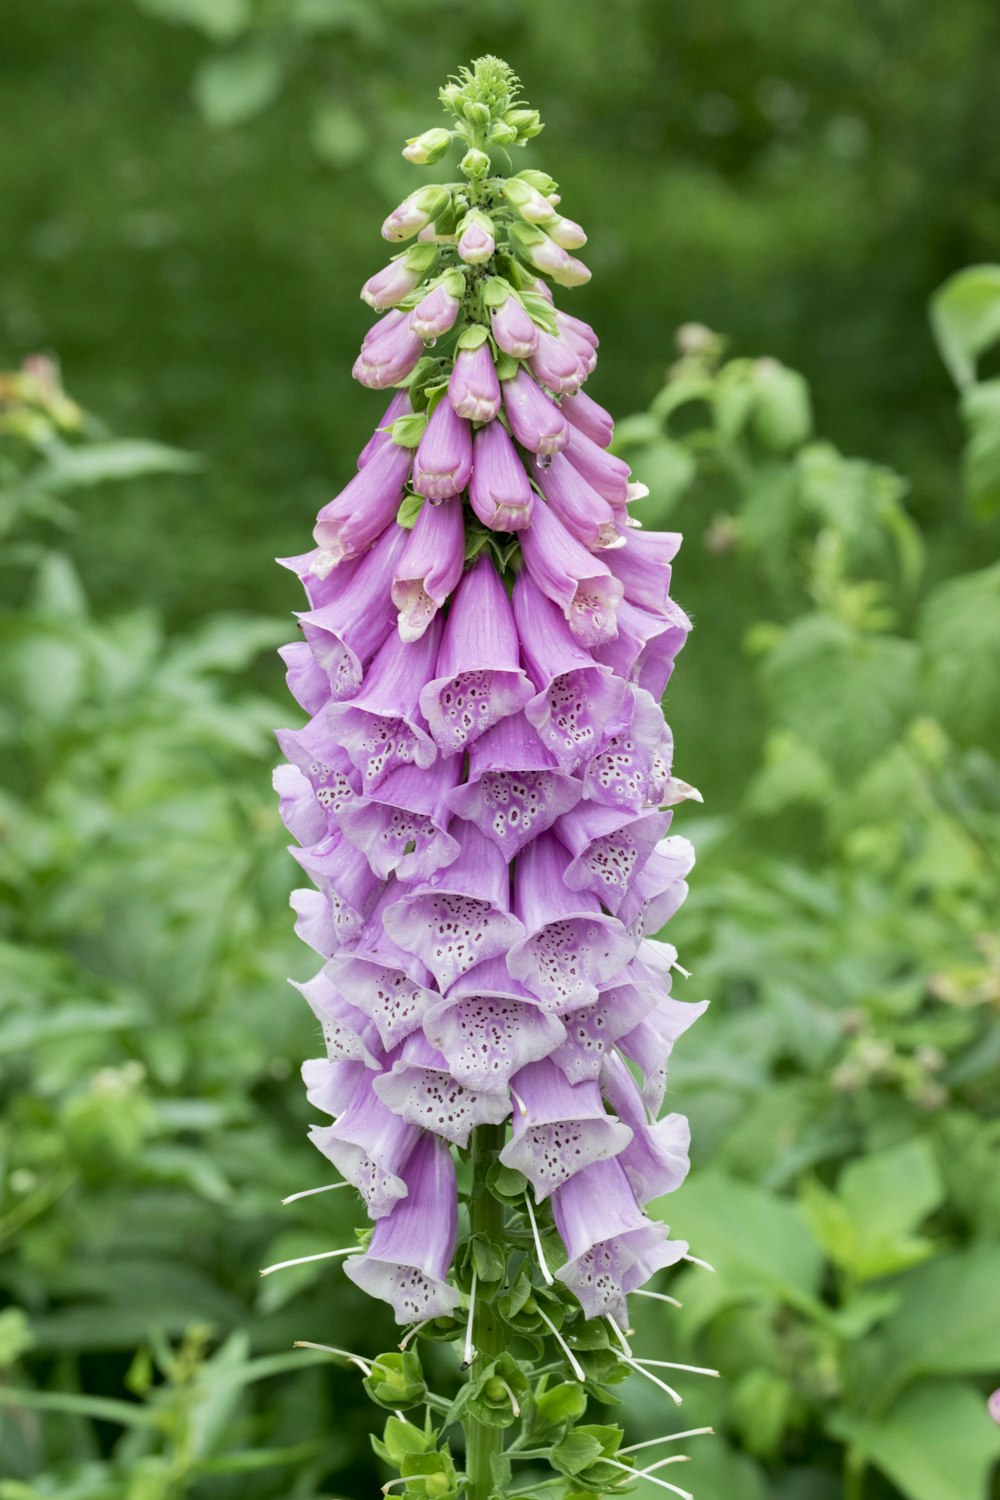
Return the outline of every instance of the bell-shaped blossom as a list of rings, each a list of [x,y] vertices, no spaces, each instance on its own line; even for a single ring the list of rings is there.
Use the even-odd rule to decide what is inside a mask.
[[[315,547],[308,552],[294,556],[275,559],[279,564],[296,575],[304,588],[310,608],[320,608],[334,599],[360,563],[361,555],[354,555],[337,561],[320,547]]]
[[[587,394],[583,389],[574,394],[564,396],[560,404],[561,411],[571,425],[579,430],[601,449],[607,448],[613,438],[614,424],[610,414]]]
[[[660,930],[684,902],[688,893],[686,878],[695,863],[694,847],[685,837],[676,835],[661,840],[647,861],[635,876],[618,913],[620,919],[637,941]]]
[[[389,772],[374,791],[344,807],[340,817],[345,836],[363,852],[372,870],[382,880],[394,874],[401,880],[424,879],[457,858],[460,845],[447,829],[451,818],[448,798],[461,776],[461,763],[456,757],[440,758],[428,769],[408,765]]]
[[[516,1105],[512,1113],[513,1135],[500,1154],[502,1163],[525,1174],[533,1188],[536,1202],[544,1201],[551,1193],[588,1165],[618,1156],[631,1142],[632,1129],[606,1112],[597,1082],[569,1083],[561,1069],[548,1058],[529,1064],[515,1075],[511,1085]]]
[[[329,724],[330,699],[302,730],[278,730],[276,736],[283,752],[291,763],[305,776],[324,815],[331,833],[337,832],[339,815],[343,807],[360,793],[360,777]],[[314,843],[318,841],[299,839],[299,843]]]
[[[492,531],[520,531],[530,524],[534,495],[527,474],[503,425],[497,421],[491,421],[475,434],[473,450],[473,472],[469,487],[469,502],[478,519]]]
[[[656,986],[643,979],[633,981],[627,978],[622,982],[602,990],[597,1001],[560,1017],[566,1032],[566,1038],[551,1055],[552,1061],[558,1065],[572,1084],[599,1077],[602,1061],[621,1036],[635,1029],[656,1006],[658,995]]]
[[[471,821],[496,844],[508,864],[529,841],[553,825],[556,819],[576,804],[581,794],[580,782],[561,771],[556,756],[548,749],[523,713],[505,717],[470,746],[467,780],[450,793],[449,804],[458,817]]]
[[[446,1060],[456,1082],[478,1093],[494,1093],[504,1098],[512,1075],[529,1063],[549,1055],[565,1038],[560,1020],[541,1008],[535,999],[510,975],[501,957],[492,957],[463,974],[429,1011],[424,1022],[424,1034]]]
[[[393,1049],[420,1027],[427,1012],[439,997],[430,974],[419,958],[398,946],[384,929],[383,915],[387,907],[398,896],[398,882],[389,881],[379,897],[357,942],[348,950],[340,950],[328,963],[326,973],[342,992],[351,996],[352,1004],[372,1021],[385,1050]]]
[[[342,559],[351,559],[365,552],[395,519],[410,472],[412,456],[408,450],[390,442],[381,447],[340,493],[320,510],[314,531],[315,541],[335,567]]]
[[[385,315],[380,323],[366,336],[352,370],[355,379],[370,389],[385,389],[399,383],[411,374],[424,350],[423,339],[411,329],[409,313],[397,310]]]
[[[668,605],[672,561],[681,544],[681,534],[674,532],[651,532],[631,527],[625,531],[625,544],[609,562],[611,569],[622,582],[625,590],[625,598],[629,603],[654,612],[665,610]]]
[[[489,344],[485,341],[475,348],[462,348],[458,350],[448,385],[448,397],[457,415],[469,421],[492,424],[501,405],[501,390]]]
[[[371,1065],[361,1061],[346,1059],[325,1059],[308,1059],[302,1064],[301,1075],[306,1088],[307,1101],[315,1108],[325,1114],[336,1116],[348,1107],[358,1089],[367,1086],[365,1082]]]
[[[567,1251],[567,1262],[554,1274],[578,1299],[587,1318],[610,1316],[622,1327],[628,1326],[626,1297],[657,1270],[677,1262],[688,1252],[686,1242],[669,1240],[667,1225],[650,1221],[640,1209],[621,1164],[614,1158],[589,1164],[556,1189],[552,1198],[556,1224]]]
[[[431,342],[447,333],[454,324],[461,306],[460,296],[455,295],[447,277],[429,291],[415,306],[409,316],[409,330],[426,342]]]
[[[609,911],[616,915],[628,894],[635,876],[647,862],[657,843],[666,833],[670,820],[669,812],[648,811],[637,815],[588,801],[583,801],[555,825],[555,831],[573,856],[563,878],[571,890],[591,890]]]
[[[666,1087],[668,1063],[674,1044],[707,1009],[708,1001],[692,1002],[680,1001],[669,993],[669,980],[659,977],[659,995],[655,1005],[637,1025],[621,1035],[617,1043],[619,1050],[638,1065],[643,1075],[642,1098],[651,1116],[657,1114],[662,1105]],[[656,946],[647,939],[639,952],[644,953]],[[641,973],[644,965],[640,962],[634,966],[636,972]]]
[[[571,422],[566,450],[566,456],[586,481],[613,506],[625,506],[629,500],[628,487],[631,470],[623,460],[605,451],[585,433],[581,427]]]
[[[289,903],[295,915],[294,929],[296,936],[324,958],[329,958],[340,947],[340,940],[334,927],[331,904],[323,892],[311,887],[293,889],[289,896]]]
[[[540,329],[538,345],[528,362],[533,375],[541,385],[556,393],[573,393],[580,388],[588,372],[575,349],[563,338]]]
[[[400,556],[393,567],[391,586],[388,596],[390,606],[395,612],[401,641],[409,643],[421,638],[461,579],[465,562],[465,534],[461,501],[457,496],[436,504],[426,503],[422,505]]]
[[[519,369],[511,379],[502,382],[504,408],[512,433],[521,446],[543,458],[560,451],[568,444],[569,428],[560,408],[541,388],[525,369]]]
[[[421,1033],[415,1033],[404,1042],[390,1069],[374,1081],[375,1090],[387,1105],[402,1118],[464,1147],[473,1129],[480,1124],[499,1124],[510,1114],[510,1102],[505,1092],[465,1087],[454,1075],[446,1057]]]
[[[413,484],[416,491],[431,500],[442,500],[458,494],[467,486],[472,470],[472,441],[469,423],[457,415],[450,401],[446,399],[438,403],[419,442],[413,469]]]
[[[419,267],[415,268],[408,265],[405,257],[391,262],[365,282],[360,293],[362,300],[375,310],[382,311],[394,307],[416,289],[423,277],[425,271]]]
[[[525,715],[564,773],[574,772],[589,758],[602,738],[605,724],[614,718],[622,702],[624,683],[607,667],[597,664],[571,631],[562,613],[527,572],[520,575],[513,590],[513,607],[524,658],[537,692],[525,707]]]
[[[332,704],[327,713],[353,764],[361,771],[364,792],[372,791],[390,770],[412,764],[426,768],[436,759],[437,750],[420,707],[420,694],[431,675],[441,634],[439,617],[435,617],[419,640],[404,643],[397,632],[392,632],[376,655],[359,691],[349,700]]]
[[[305,846],[317,843],[328,832],[326,814],[318,801],[310,781],[296,765],[286,764],[276,768],[272,775],[272,785],[279,798],[279,815],[288,830],[299,844]]]
[[[546,505],[535,504],[531,525],[521,534],[521,547],[526,569],[540,590],[562,609],[572,633],[583,646],[594,648],[614,639],[618,631],[616,612],[623,596],[623,586],[606,565],[581,546]]]
[[[534,354],[538,346],[539,329],[518,299],[511,294],[504,301],[490,309],[491,330],[498,347],[504,352],[517,359],[526,359]]]
[[[400,890],[382,914],[386,933],[406,952],[415,955],[426,965],[442,993],[475,964],[505,952],[524,932],[521,922],[509,912],[509,870],[500,850],[471,823],[463,823],[458,834],[460,853],[446,869]]]
[[[331,602],[318,609],[298,613],[298,618],[305,638],[316,660],[326,674],[332,698],[339,701],[359,691],[364,670],[397,621],[389,590],[407,544],[407,533],[394,523],[386,529],[361,560],[345,585]]]
[[[414,1147],[401,1173],[407,1194],[387,1217],[378,1219],[370,1242],[363,1255],[345,1259],[344,1273],[366,1292],[390,1303],[399,1325],[450,1315],[459,1300],[459,1293],[446,1279],[454,1253],[457,1234],[457,1194],[454,1162],[447,1146],[426,1132]]]
[[[597,659],[612,667],[620,677],[636,683],[658,700],[662,697],[677,655],[684,645],[691,628],[691,621],[673,600],[668,600],[665,609],[655,612],[639,608],[623,599],[619,601],[616,611],[617,632],[614,638],[601,643],[595,650]]]
[[[378,895],[380,882],[364,855],[338,830],[311,848],[291,847],[290,852],[329,903],[331,921],[338,941],[344,943],[352,941],[359,935]]]
[[[532,695],[532,685],[520,665],[517,631],[507,594],[490,557],[484,552],[464,577],[452,600],[432,679],[420,692],[420,706],[434,740],[445,756],[462,751],[501,719],[520,710]]]
[[[552,457],[547,467],[539,473],[538,483],[550,509],[574,538],[590,551],[616,549],[624,545],[625,539],[618,533],[615,509],[588,484],[563,454],[559,453]]]
[[[596,999],[601,984],[610,981],[634,955],[636,944],[619,920],[603,912],[597,896],[588,891],[572,891],[563,883],[570,855],[552,832],[539,834],[519,855],[514,869],[514,910],[527,934],[511,946],[507,959],[508,969],[544,1007],[562,1015]]]
[[[569,336],[588,345],[595,350],[599,347],[599,339],[595,331],[588,323],[572,314],[560,309],[555,309],[554,317],[557,328],[563,336]]]
[[[306,983],[291,982],[306,1000],[321,1026],[328,1062],[349,1061],[362,1063],[367,1070],[379,1071],[381,1065],[382,1051],[376,1029],[367,1017],[342,995],[325,968]],[[322,1102],[316,1106],[331,1114],[339,1113],[339,1107],[329,1108]]]
[[[626,689],[619,712],[608,726],[596,752],[589,761],[583,773],[583,796],[604,804],[638,813],[647,807],[661,805],[669,782],[673,748],[672,735],[664,720],[657,701],[646,691],[633,684]]]
[[[673,1113],[651,1124],[639,1090],[627,1066],[617,1053],[611,1052],[604,1058],[601,1073],[601,1087],[605,1100],[631,1132],[631,1140],[617,1158],[639,1203],[647,1203],[672,1191],[681,1185],[689,1170],[690,1125],[685,1116]]]
[[[572,319],[560,312],[556,312],[555,319],[558,332],[557,336],[575,355],[577,359],[581,383],[593,372],[597,362],[597,342],[589,326],[576,319]]]
[[[332,1126],[314,1126],[309,1131],[310,1140],[357,1190],[365,1202],[369,1217],[378,1220],[393,1212],[399,1200],[408,1196],[408,1186],[401,1175],[421,1136],[419,1128],[406,1122],[387,1108],[372,1087],[372,1075],[368,1074],[356,1089],[348,1105]]]
[[[327,675],[316,661],[306,642],[302,640],[293,642],[280,648],[278,653],[284,662],[286,669],[286,683],[293,698],[308,714],[315,715],[328,700],[330,691]]]
[[[378,450],[387,443],[392,441],[390,429],[395,421],[400,417],[411,414],[412,408],[408,390],[403,389],[395,392],[374,432],[359,454],[357,464],[359,470],[365,467]]]

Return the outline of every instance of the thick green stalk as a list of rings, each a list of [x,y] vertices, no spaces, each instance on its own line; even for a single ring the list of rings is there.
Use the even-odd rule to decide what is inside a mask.
[[[502,1147],[505,1136],[505,1126],[482,1125],[475,1129],[472,1139],[473,1178],[470,1202],[470,1227],[472,1235],[482,1235],[503,1249],[504,1207],[489,1191],[486,1185],[486,1175]],[[467,1500],[487,1500],[493,1486],[491,1458],[503,1450],[504,1434],[502,1429],[486,1426],[469,1416],[463,1423],[466,1437]],[[476,1356],[469,1373],[469,1379],[475,1379],[504,1349],[503,1328],[492,1304],[497,1288],[477,1285],[472,1333]]]

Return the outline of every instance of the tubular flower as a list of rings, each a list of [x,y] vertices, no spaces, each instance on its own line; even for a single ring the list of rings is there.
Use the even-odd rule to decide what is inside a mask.
[[[381,315],[364,341],[355,377],[392,397],[343,491],[319,512],[312,551],[283,561],[306,589],[300,639],[282,651],[290,689],[307,722],[278,734],[287,763],[274,776],[280,811],[313,889],[293,894],[297,931],[324,965],[301,989],[321,1026],[326,1055],[305,1065],[308,1099],[327,1117],[309,1132],[320,1152],[356,1191],[375,1229],[343,1263],[347,1276],[410,1324],[467,1318],[466,1357],[485,1377],[490,1403],[521,1400],[494,1336],[515,1301],[487,1241],[501,1252],[504,1216],[524,1215],[513,1243],[543,1315],[538,1337],[555,1337],[574,1374],[609,1352],[596,1336],[573,1351],[557,1331],[575,1320],[606,1318],[627,1329],[627,1297],[688,1251],[645,1206],[680,1185],[688,1168],[688,1122],[675,1112],[658,1121],[672,1046],[705,1009],[669,993],[677,952],[655,936],[683,902],[695,854],[686,836],[671,831],[672,807],[698,794],[673,776],[673,741],[659,702],[691,623],[669,593],[679,535],[638,530],[627,511],[639,488],[610,448],[613,419],[582,387],[595,367],[597,338],[587,324],[555,307],[550,286],[574,286],[590,275],[570,253],[586,241],[582,228],[557,213],[558,187],[540,170],[495,177],[488,153],[538,134],[537,114],[516,106],[506,65],[484,58],[441,92],[455,123],[411,139],[407,159],[429,166],[460,140],[462,182],[420,188],[385,219],[385,239],[415,242],[366,283],[361,296]],[[459,1201],[453,1148],[471,1151],[470,1244],[456,1257]],[[485,1322],[478,1311],[480,1297],[497,1297]]]

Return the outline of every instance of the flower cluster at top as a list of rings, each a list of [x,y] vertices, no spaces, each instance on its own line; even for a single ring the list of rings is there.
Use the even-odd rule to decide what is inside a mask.
[[[309,721],[278,736],[288,763],[275,774],[284,818],[298,844],[293,853],[315,887],[294,893],[298,932],[324,963],[302,990],[322,1026],[327,1056],[304,1066],[310,1100],[334,1122],[313,1128],[314,1143],[363,1198],[375,1229],[343,1266],[352,1281],[391,1304],[401,1324],[451,1318],[463,1296],[452,1267],[458,1224],[455,1153],[479,1126],[497,1127],[506,1192],[520,1182],[536,1250],[528,1285],[563,1284],[588,1320],[603,1316],[627,1327],[626,1296],[688,1251],[643,1206],[679,1185],[687,1170],[688,1122],[676,1113],[657,1122],[672,1044],[705,1008],[670,997],[676,950],[655,935],[683,901],[694,852],[686,838],[670,834],[671,806],[697,793],[672,775],[672,738],[659,704],[690,622],[668,593],[678,534],[645,532],[629,519],[629,501],[644,492],[610,448],[612,419],[582,388],[596,364],[598,340],[589,325],[555,307],[549,283],[574,287],[590,275],[573,253],[586,242],[582,228],[559,213],[557,184],[539,170],[496,176],[490,155],[538,134],[538,114],[518,106],[506,68],[487,58],[441,93],[455,124],[414,138],[403,155],[430,164],[460,140],[462,181],[420,187],[385,219],[383,238],[410,245],[365,284],[361,296],[379,314],[353,369],[359,382],[393,394],[345,489],[319,511],[313,551],[287,561],[307,591],[300,640],[284,649],[290,689]]]

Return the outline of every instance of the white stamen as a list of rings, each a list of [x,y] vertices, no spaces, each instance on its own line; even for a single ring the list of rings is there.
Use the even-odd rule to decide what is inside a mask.
[[[621,1354],[620,1358],[633,1369],[668,1394],[677,1405],[682,1405],[682,1399],[678,1392],[643,1367],[636,1360]]]
[[[508,1396],[511,1403],[512,1410],[514,1417],[520,1417],[520,1407],[510,1386],[502,1377],[498,1377]]]
[[[372,1366],[362,1358],[348,1351],[324,1344],[308,1341],[295,1341],[292,1347],[317,1350],[330,1353],[339,1356],[356,1365],[362,1372],[365,1377],[371,1376]]]
[[[696,1367],[679,1363],[641,1358],[637,1361],[641,1364],[656,1368],[672,1369],[688,1373],[719,1377],[720,1373],[717,1369],[702,1367]]]
[[[705,1260],[689,1254],[685,1254],[682,1258],[692,1264],[700,1267],[714,1274],[716,1273],[716,1268]]]
[[[405,1350],[409,1342],[424,1328],[430,1324],[433,1320],[431,1317],[416,1324],[407,1332],[402,1340],[397,1347],[401,1352]]]
[[[632,1350],[623,1332],[612,1315],[606,1314],[605,1316],[606,1320],[611,1326],[619,1341],[625,1354],[631,1356]]]
[[[350,1255],[360,1251],[361,1247],[356,1245],[342,1249],[336,1249],[295,1258],[271,1265],[260,1270],[259,1274],[263,1277],[282,1269],[335,1257]]]
[[[529,1194],[526,1192],[524,1200],[531,1226],[539,1267],[546,1285],[551,1287],[554,1283],[554,1279],[547,1265],[542,1248],[536,1221]]]
[[[645,1289],[638,1289],[631,1295],[637,1295],[660,1301],[677,1308],[682,1308],[683,1304],[677,1299],[667,1294]]]
[[[687,969],[675,960],[671,966],[676,971],[686,978],[692,977],[692,972]]]
[[[349,1182],[343,1181],[313,1188],[295,1193],[280,1200],[283,1206],[307,1197],[352,1186]]]
[[[539,1314],[562,1349],[576,1378],[581,1382],[585,1382],[586,1375],[570,1348],[543,1309],[539,1305],[538,1310]]]
[[[475,1352],[472,1340],[473,1323],[477,1280],[477,1271],[474,1264],[472,1275],[468,1315],[463,1354],[463,1366],[467,1367],[471,1365],[475,1356]]]
[[[527,1106],[521,1097],[513,1087],[512,1085],[508,1085],[509,1093],[516,1103],[521,1116],[527,1118],[528,1114],[528,1110]]]
[[[680,1462],[691,1462],[690,1455],[672,1455],[647,1467],[646,1469],[637,1471],[637,1477],[647,1477],[663,1467]]]
[[[677,1441],[700,1435],[714,1435],[714,1430],[711,1426],[698,1429],[693,1429],[677,1433],[669,1434],[634,1444],[618,1451],[623,1454],[629,1454],[667,1442]]]
[[[684,1500],[695,1500],[691,1493],[654,1476],[649,1476],[649,1481],[655,1485],[678,1495]],[[603,1461],[623,1471],[632,1477],[639,1477],[637,1472],[611,1458],[605,1458]]]

